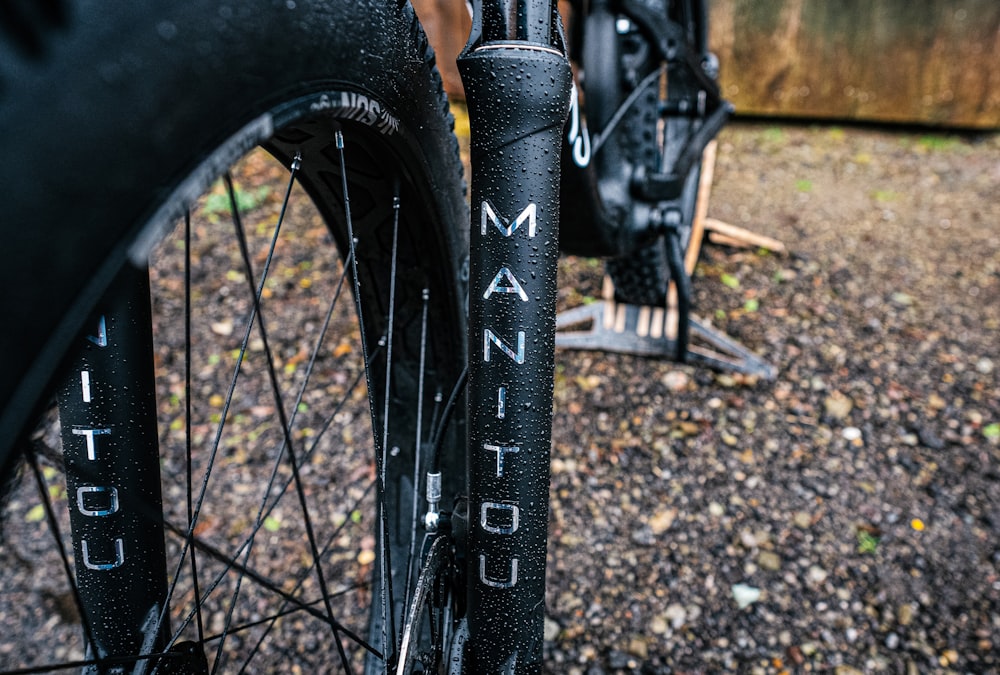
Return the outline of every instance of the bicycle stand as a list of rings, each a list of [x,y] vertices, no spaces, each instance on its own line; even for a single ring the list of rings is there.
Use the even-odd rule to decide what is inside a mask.
[[[603,300],[584,305],[559,313],[556,319],[556,348],[613,352],[676,360],[678,321],[676,290],[672,284],[665,308],[633,305],[615,301],[613,283],[605,276],[602,292]],[[713,178],[716,144],[713,140],[705,149],[691,236],[685,256],[684,265],[689,275],[693,272],[702,243],[706,237],[711,242],[728,246],[765,248],[783,254],[786,248],[781,242],[707,217],[707,204]],[[684,361],[718,370],[758,376],[766,380],[774,380],[778,370],[771,364],[739,343],[692,316],[689,320],[689,339]]]
[[[605,279],[605,299],[562,312],[557,315],[556,348],[615,352],[674,360],[676,353],[676,318],[669,308],[640,306],[614,302],[610,280]],[[775,367],[740,344],[703,322],[692,317],[690,321],[690,340],[686,356],[687,362],[719,370],[755,375],[767,380],[775,379],[777,372]],[[590,323],[589,329],[572,329]]]

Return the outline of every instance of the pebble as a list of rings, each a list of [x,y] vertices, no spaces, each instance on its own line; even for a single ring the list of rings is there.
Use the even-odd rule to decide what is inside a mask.
[[[894,632],[890,632],[886,637],[885,642],[886,647],[891,650],[896,650],[900,643],[900,639],[898,635]]]
[[[839,392],[834,392],[825,398],[824,403],[824,408],[827,415],[832,418],[838,420],[842,420],[846,418],[853,408],[853,402],[850,398]]]
[[[848,665],[838,665],[834,671],[835,675],[864,675],[863,671]]]
[[[842,431],[842,435],[845,440],[852,441],[858,440],[862,438],[862,432],[859,428],[851,426],[847,426]]]
[[[687,619],[687,612],[683,605],[677,603],[673,603],[668,606],[664,615],[664,618],[670,622],[670,625],[675,631],[680,629],[684,624]]]
[[[662,383],[667,389],[675,393],[680,392],[687,388],[691,378],[685,373],[680,371],[670,371],[663,376]]]
[[[739,608],[743,609],[756,602],[761,598],[761,590],[757,588],[741,583],[732,585],[732,595]]]
[[[763,569],[770,571],[778,571],[781,566],[781,559],[779,555],[770,551],[761,551],[757,559],[757,564]]]
[[[828,572],[820,567],[815,565],[809,567],[807,574],[808,581],[813,584],[821,584],[828,578]]]

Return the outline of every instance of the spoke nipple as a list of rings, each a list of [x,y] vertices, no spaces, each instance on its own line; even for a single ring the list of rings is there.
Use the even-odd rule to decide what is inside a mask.
[[[422,298],[425,302],[429,299],[430,293],[429,289],[425,288],[422,291]]]
[[[398,196],[394,196],[393,199],[393,208],[394,210],[398,210],[400,206],[400,199]]]
[[[335,133],[335,137],[336,147],[342,150],[344,147],[344,141],[342,131],[338,129]]]
[[[293,160],[291,164],[291,171],[297,171],[301,167],[302,159],[301,151],[297,151]]]
[[[381,347],[385,347],[387,344],[387,338],[385,335],[381,336],[377,344]]]

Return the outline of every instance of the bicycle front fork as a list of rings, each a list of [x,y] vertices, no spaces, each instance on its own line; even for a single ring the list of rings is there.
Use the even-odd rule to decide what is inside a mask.
[[[468,578],[469,633],[465,673],[538,673],[541,668],[554,355],[556,277],[558,248],[560,150],[563,126],[568,115],[572,75],[563,47],[554,0],[496,0],[476,3],[472,36],[458,62],[469,106],[472,148],[472,208],[469,308],[469,509]]]

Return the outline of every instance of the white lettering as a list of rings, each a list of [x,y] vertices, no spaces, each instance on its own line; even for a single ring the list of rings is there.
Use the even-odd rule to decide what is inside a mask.
[[[95,435],[111,435],[111,428],[106,428],[104,429],[73,429],[72,432],[75,435],[81,435],[86,437],[86,443],[88,459],[92,460],[96,460],[96,450]]]
[[[90,375],[89,371],[81,371],[81,385],[83,402],[90,403],[91,401],[91,396]]]
[[[495,292],[507,294],[512,294],[516,293],[524,302],[528,302],[528,297],[523,288],[516,278],[507,267],[501,267],[490,285],[484,293],[483,298],[487,299]],[[501,285],[501,281],[505,278],[509,281],[509,285]]]
[[[517,335],[517,351],[516,353],[494,333],[487,327],[484,331],[484,354],[483,359],[486,363],[490,361],[490,347],[491,343],[497,347],[518,364],[523,364],[525,360],[525,331],[519,331]]]
[[[488,578],[486,572],[486,558],[485,554],[480,554],[480,581],[487,586],[506,589],[513,588],[517,582],[518,558],[512,558],[510,566],[510,571],[507,580]]]
[[[481,506],[481,526],[489,533],[507,535],[512,534],[518,529],[519,523],[519,506],[511,504],[492,502],[484,502]],[[508,513],[511,521],[509,525],[504,524],[500,525],[491,525],[489,521],[490,512],[497,513]]]
[[[485,450],[497,452],[497,471],[496,476],[499,477],[503,476],[503,467],[504,455],[507,453],[519,453],[519,446],[500,446],[488,444],[484,444],[483,446]]]
[[[499,215],[488,201],[483,201],[481,208],[481,234],[486,235],[488,223],[492,222],[503,235],[509,237],[526,221],[528,222],[528,237],[533,238],[536,233],[536,204],[530,203],[517,217],[513,223]]]
[[[115,540],[115,558],[114,562],[102,563],[91,562],[87,540],[81,540],[83,558],[85,566],[89,569],[99,571],[106,571],[120,566],[125,562],[124,546],[123,541],[120,537]]]
[[[119,507],[118,493],[116,487],[96,486],[85,486],[77,488],[77,506],[80,513],[86,516],[93,517],[103,517],[113,514],[118,511]],[[85,495],[97,495],[105,494],[108,502],[104,508],[89,508],[85,503]]]

